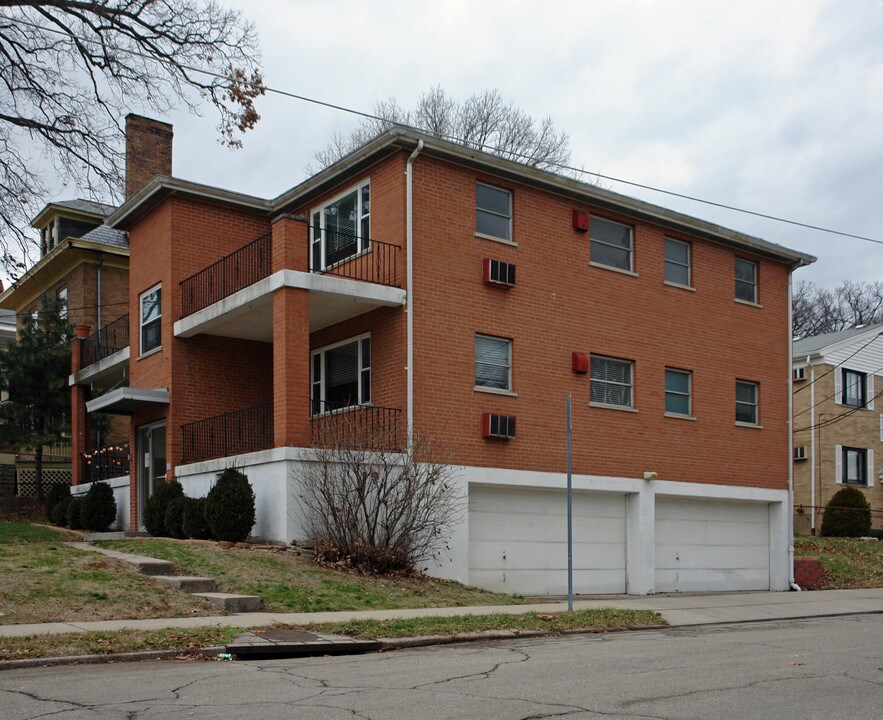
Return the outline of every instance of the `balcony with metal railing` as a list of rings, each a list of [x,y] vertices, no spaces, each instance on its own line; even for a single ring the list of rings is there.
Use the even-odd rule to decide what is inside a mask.
[[[396,451],[402,448],[403,428],[400,409],[366,405],[341,408],[314,402],[308,428],[298,443],[304,447],[330,447],[369,451],[374,450]],[[186,464],[274,448],[273,402],[217,415],[182,425],[182,463]]]
[[[302,249],[302,267],[310,270],[283,269],[272,273],[273,236],[267,233],[181,282],[182,316],[173,326],[176,337],[192,337],[200,333],[267,342],[273,340],[272,293],[286,287],[310,290],[310,332],[378,308],[403,305],[406,297],[399,278],[401,247],[376,240],[353,237],[336,238],[333,243],[336,250],[330,253],[323,249],[308,251],[306,236]]]
[[[115,478],[128,476],[130,472],[129,457],[129,446],[126,442],[117,444],[99,447],[82,453],[80,460],[82,464],[82,483],[98,481],[103,481]]]
[[[129,362],[129,315],[127,314],[107,324],[91,335],[81,340],[79,349],[80,357],[80,370],[71,376],[71,384],[90,383],[103,379],[108,380],[124,374]]]

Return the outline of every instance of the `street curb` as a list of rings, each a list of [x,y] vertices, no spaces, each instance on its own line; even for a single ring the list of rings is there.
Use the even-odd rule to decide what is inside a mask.
[[[447,635],[419,636],[399,638],[377,638],[382,647],[375,652],[384,652],[401,649],[480,641],[497,640],[526,639],[565,635],[598,634],[666,629],[669,625],[650,625],[633,628],[579,628],[560,630],[506,630],[480,631]],[[150,660],[173,659],[180,656],[210,658],[226,651],[226,646],[211,646],[202,648],[189,650],[146,651],[115,654],[20,659],[0,661],[0,673],[4,670],[83,664],[103,664],[119,662],[134,662]],[[248,662],[248,659],[239,659],[240,662]]]
[[[179,657],[210,658],[226,651],[224,646],[210,646],[202,648],[185,650],[184,649],[172,650],[144,651],[114,654],[70,656],[39,658],[30,658],[0,661],[0,672],[6,670],[61,666],[83,664],[106,664],[120,662],[132,662],[167,659]]]

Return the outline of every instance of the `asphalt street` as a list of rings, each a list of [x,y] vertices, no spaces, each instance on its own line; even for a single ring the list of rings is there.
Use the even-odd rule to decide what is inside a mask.
[[[0,716],[5,720],[30,720],[43,717],[136,720],[159,718],[335,719],[548,718],[623,718],[872,719],[883,717],[883,614],[840,617],[512,641],[460,644],[346,657],[256,662],[169,661],[14,670],[0,673]]]

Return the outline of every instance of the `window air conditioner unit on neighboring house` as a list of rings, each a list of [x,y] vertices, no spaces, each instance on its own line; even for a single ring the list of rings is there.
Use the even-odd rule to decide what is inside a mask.
[[[793,381],[802,381],[806,379],[806,367],[797,367],[793,369]]]
[[[508,288],[515,286],[515,264],[509,263],[489,258],[485,258],[483,262],[483,280],[485,284],[495,285]]]
[[[807,460],[807,450],[805,446],[798,446],[793,448],[793,460]]]
[[[490,413],[484,413],[482,418],[483,436],[486,438],[511,439],[515,437],[515,430],[516,418],[512,416],[499,415]]]

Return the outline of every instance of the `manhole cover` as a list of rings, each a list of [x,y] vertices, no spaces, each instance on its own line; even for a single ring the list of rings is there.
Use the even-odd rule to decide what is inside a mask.
[[[302,631],[292,630],[267,630],[260,635],[267,640],[274,642],[316,642],[319,638],[314,634]]]

